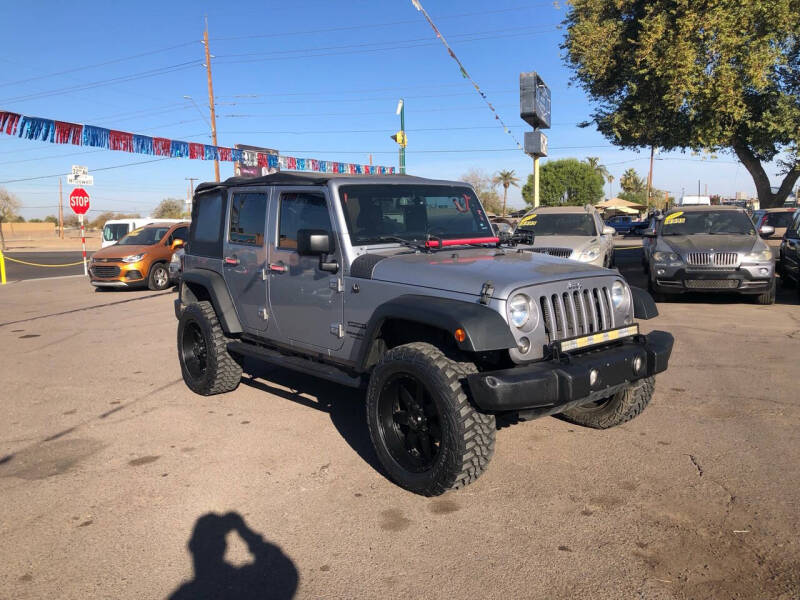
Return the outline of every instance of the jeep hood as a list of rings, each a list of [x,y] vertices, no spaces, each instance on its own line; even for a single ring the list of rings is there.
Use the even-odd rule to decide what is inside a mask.
[[[665,250],[676,252],[682,256],[690,252],[708,252],[712,249],[716,252],[730,252],[747,253],[767,248],[765,244],[757,236],[714,234],[695,234],[691,235],[671,236],[662,236],[661,241],[666,246]]]
[[[152,248],[152,245],[121,245],[115,244],[101,249],[92,254],[92,258],[113,259],[120,259],[128,256],[145,253]]]
[[[523,286],[560,280],[575,279],[614,274],[610,270],[595,266],[527,251],[488,249],[470,249],[454,251],[445,250],[427,254],[405,253],[395,254],[377,262],[372,272],[372,280],[429,288],[478,296],[484,283],[491,282],[494,287],[493,298],[506,299],[514,290]]]

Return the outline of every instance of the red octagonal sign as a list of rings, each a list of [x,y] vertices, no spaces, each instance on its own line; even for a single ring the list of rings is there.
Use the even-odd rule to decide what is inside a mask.
[[[83,215],[89,210],[90,205],[89,194],[82,188],[77,188],[71,191],[69,205],[76,214]]]

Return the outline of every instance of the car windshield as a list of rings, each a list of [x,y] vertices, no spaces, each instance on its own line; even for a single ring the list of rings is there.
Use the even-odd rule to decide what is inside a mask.
[[[146,227],[132,231],[118,242],[119,245],[151,245],[160,241],[166,234],[170,227]]]
[[[124,223],[118,223],[116,224],[105,224],[103,231],[103,241],[117,241],[128,232],[128,224]]]
[[[689,212],[679,211],[667,215],[662,223],[661,229],[662,235],[726,234],[756,235],[752,221],[745,213],[737,211],[705,211]]]
[[[444,240],[479,240],[483,238],[494,238],[493,230],[474,192],[468,187],[439,185],[346,185],[339,188],[339,194],[352,246],[391,242],[391,238],[409,241],[425,241],[432,237]]]
[[[533,213],[525,216],[520,222],[517,228],[526,231],[532,231],[536,236],[545,235],[576,236],[596,236],[597,232],[592,215],[587,213]]]

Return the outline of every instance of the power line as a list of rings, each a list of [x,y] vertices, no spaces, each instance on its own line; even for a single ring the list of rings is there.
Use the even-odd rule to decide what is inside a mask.
[[[228,114],[221,115],[226,118],[249,118],[272,117],[303,117],[326,116],[350,116],[354,113],[350,112],[343,113],[341,112],[325,113],[315,112],[313,113],[285,113],[281,114],[275,113]],[[445,112],[477,110],[484,110],[484,108],[479,106],[471,107],[450,107],[431,109],[415,109],[415,112],[421,113],[430,112]],[[369,112],[359,111],[358,115],[385,115],[387,111],[375,111]],[[511,108],[513,105],[504,105],[503,108]]]
[[[0,87],[30,82],[66,74],[82,71],[89,69],[127,61],[142,57],[160,53],[175,49],[184,47],[197,43],[193,41],[183,43],[119,58],[113,59],[98,63],[76,67],[39,76],[31,77],[14,81],[0,82]]]
[[[159,162],[172,159],[174,157],[165,157],[161,158],[144,161],[140,161],[105,167],[95,168],[92,169],[93,172],[110,170],[115,169],[152,163]],[[28,181],[66,176],[72,173],[60,173],[55,174],[32,177],[0,181],[0,184],[4,184]]]
[[[280,32],[272,32],[268,34],[257,34],[242,36],[216,37],[211,39],[214,41],[224,41],[248,39],[286,37],[301,35],[355,30],[372,29],[380,27],[386,27],[404,24],[409,24],[418,23],[418,19],[407,19],[397,21],[340,27],[278,33]],[[552,1],[548,0],[536,3],[532,2],[526,5],[485,11],[465,13],[451,15],[439,16],[440,20],[447,20],[472,16],[485,16],[491,14],[495,14],[519,11],[532,8],[535,4],[544,5],[552,5]]]

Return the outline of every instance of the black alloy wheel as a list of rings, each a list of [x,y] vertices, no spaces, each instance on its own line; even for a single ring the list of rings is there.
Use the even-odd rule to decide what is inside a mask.
[[[379,432],[392,458],[409,471],[418,473],[428,470],[435,462],[440,450],[442,434],[439,413],[435,401],[423,383],[411,374],[399,373],[389,378],[382,387],[378,402]]]
[[[202,331],[196,322],[190,322],[185,327],[182,334],[181,345],[182,361],[190,375],[194,378],[199,379],[205,375],[207,368],[208,351],[205,339]]]

